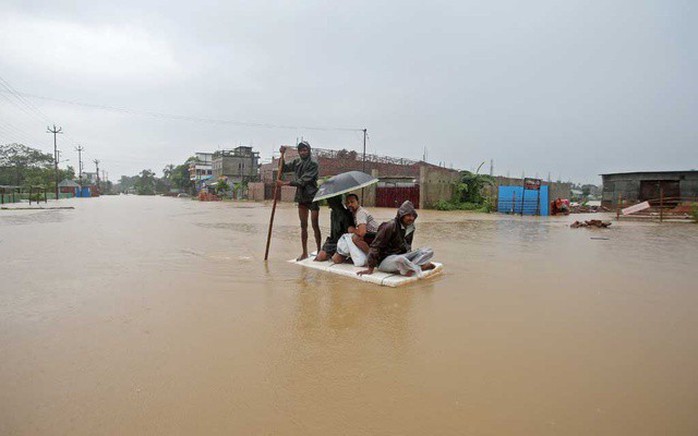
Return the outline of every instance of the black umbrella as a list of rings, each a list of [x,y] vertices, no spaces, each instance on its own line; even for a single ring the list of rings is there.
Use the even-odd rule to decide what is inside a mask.
[[[320,187],[313,200],[314,202],[318,201],[360,189],[378,182],[378,179],[360,171],[351,171],[339,174],[332,177],[323,183]]]

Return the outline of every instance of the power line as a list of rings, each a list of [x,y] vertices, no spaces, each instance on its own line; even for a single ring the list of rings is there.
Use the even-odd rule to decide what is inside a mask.
[[[80,106],[109,111],[118,112],[134,115],[147,116],[155,118],[216,124],[226,124],[251,127],[301,130],[334,131],[341,131],[362,132],[363,129],[340,127],[297,126],[279,124],[218,119],[164,113],[154,111],[138,110],[106,105],[79,102],[36,95],[27,93],[17,92],[18,95],[25,97],[44,100],[73,105]],[[0,93],[4,93],[8,92],[0,89]]]
[[[0,85],[10,92],[15,98],[27,107],[45,121],[50,122],[49,118],[38,108],[32,104],[29,100],[26,99],[18,92],[0,75]]]

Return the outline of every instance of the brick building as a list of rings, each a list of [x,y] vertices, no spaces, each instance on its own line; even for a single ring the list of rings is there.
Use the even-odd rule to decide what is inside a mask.
[[[363,171],[362,154],[353,151],[312,148],[313,158],[317,160],[320,168],[320,177],[327,177],[349,171]],[[366,155],[365,172],[369,174],[375,171],[382,177],[411,177],[418,180],[420,173],[420,166],[425,163],[408,159],[371,155]],[[274,183],[278,166],[278,158],[273,158],[271,163],[263,164],[261,168],[262,180],[266,183]],[[298,157],[297,149],[288,147],[284,160],[288,162]]]
[[[380,179],[378,184],[364,189],[362,203],[367,206],[395,207],[406,199],[410,199],[419,208],[431,208],[440,200],[450,200],[453,195],[454,182],[458,179],[458,171],[444,168],[421,161],[383,156],[367,155],[364,170],[363,155],[354,151],[312,148],[312,156],[319,162],[320,178],[328,177],[348,171],[364,171]],[[278,158],[273,158],[272,162],[261,165],[261,178],[266,187],[265,198],[271,198],[278,168]],[[281,201],[293,201],[294,187],[283,187],[281,194]],[[285,157],[287,162],[298,157],[297,149],[288,147]],[[258,193],[253,198],[262,198],[261,186],[251,187]]]

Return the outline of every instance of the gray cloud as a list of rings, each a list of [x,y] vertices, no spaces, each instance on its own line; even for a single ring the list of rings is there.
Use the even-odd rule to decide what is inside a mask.
[[[126,1],[121,3],[59,2],[9,2],[0,7],[4,32],[0,34],[0,73],[20,91],[64,99],[195,116],[299,126],[331,126],[369,128],[371,152],[419,159],[427,146],[430,161],[468,169],[493,158],[496,172],[569,178],[579,181],[597,181],[598,172],[643,169],[684,169],[698,166],[696,114],[698,109],[696,8],[689,2],[644,3],[631,1],[590,2],[301,2],[191,3]],[[318,146],[360,148],[361,136],[353,132],[258,128],[165,120],[100,111],[41,100],[31,100],[87,148],[91,156],[100,157],[112,175],[131,174],[145,167],[158,170],[167,163],[181,161],[194,151],[252,142],[267,157],[280,143],[290,143],[302,135]],[[30,133],[48,149],[50,142],[39,121],[21,114],[0,97],[1,119]]]

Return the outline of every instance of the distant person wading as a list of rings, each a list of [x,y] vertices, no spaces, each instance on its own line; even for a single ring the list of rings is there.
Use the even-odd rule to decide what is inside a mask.
[[[302,260],[308,258],[307,239],[308,241],[308,215],[310,214],[316,244],[318,253],[321,249],[321,233],[319,225],[319,204],[312,201],[318,189],[317,180],[318,180],[319,168],[318,164],[311,156],[311,149],[309,143],[302,141],[297,146],[299,157],[288,163],[283,163],[283,173],[294,172],[294,179],[290,181],[277,181],[278,186],[296,186],[295,200],[298,204],[298,209],[301,228],[301,235],[302,253],[296,260]],[[287,147],[283,146],[279,149],[282,154],[286,152]]]

